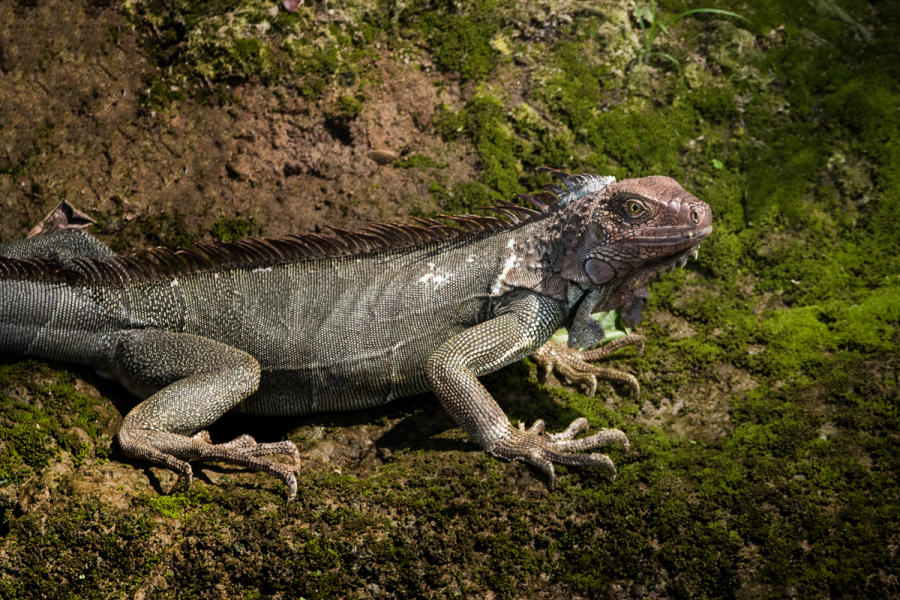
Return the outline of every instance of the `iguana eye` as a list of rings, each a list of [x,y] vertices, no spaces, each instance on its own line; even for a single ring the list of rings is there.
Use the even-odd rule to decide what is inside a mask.
[[[633,199],[628,199],[625,203],[626,214],[630,217],[634,218],[643,215],[646,211],[646,207],[642,203],[637,200]]]

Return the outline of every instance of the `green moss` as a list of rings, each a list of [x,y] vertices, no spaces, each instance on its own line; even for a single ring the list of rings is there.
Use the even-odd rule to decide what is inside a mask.
[[[156,109],[164,109],[170,106],[173,102],[184,99],[184,93],[181,87],[167,80],[161,79],[151,80],[149,86],[144,92],[142,100],[146,106]]]
[[[885,87],[885,82],[868,75],[854,77],[839,87],[836,91],[825,98],[823,109],[863,143],[875,150],[892,140],[900,121],[896,110],[890,109],[896,98],[896,90]]]
[[[213,223],[210,230],[211,234],[218,239],[224,242],[232,242],[253,235],[260,235],[262,232],[262,227],[252,217],[248,219],[240,217],[227,217],[223,216]]]
[[[18,424],[11,428],[4,428],[2,435],[8,446],[11,453],[10,459],[18,458],[24,463],[32,468],[39,469],[46,467],[52,459],[56,458],[56,452],[53,447],[51,435],[45,423],[43,428],[40,422],[31,421]]]
[[[739,275],[739,267],[744,249],[740,236],[725,229],[724,231],[716,231],[711,238],[703,243],[698,255],[699,264],[708,269],[714,275],[728,281],[734,281]]]
[[[482,182],[488,186],[499,191],[503,197],[509,197],[520,189],[518,182],[521,170],[520,151],[524,149],[524,144],[514,134],[505,118],[503,101],[499,98],[485,92],[474,96],[465,108],[466,131],[472,138],[479,156],[482,173]]]
[[[297,85],[302,95],[308,98],[315,98],[321,95],[328,84],[329,78],[338,69],[339,61],[338,49],[334,44],[326,43],[321,46],[313,46],[300,42],[296,42],[288,47],[292,62],[299,71],[299,81]]]
[[[734,95],[734,91],[729,87],[722,87],[706,86],[691,92],[688,98],[691,103],[704,117],[717,122],[730,121],[738,116],[737,104]]]
[[[144,581],[158,561],[157,550],[150,538],[155,528],[146,515],[112,511],[108,507],[83,503],[63,508],[50,508],[40,521],[28,515],[14,522],[11,531],[14,540],[11,557],[0,576],[0,590],[13,590],[15,597],[43,596],[52,597],[95,597],[100,589],[119,593],[128,590],[133,591]],[[41,559],[42,552],[52,552],[52,560]]]
[[[605,87],[604,83],[609,75],[609,68],[592,53],[587,54],[582,40],[564,39],[554,46],[546,60],[555,67],[548,75],[542,85],[535,91],[534,96],[540,100],[549,113],[564,120],[576,134],[583,135],[590,129],[589,123],[603,105]]]
[[[102,401],[76,392],[72,387],[74,377],[69,373],[57,372],[32,361],[0,365],[0,390],[26,389],[28,395],[0,393],[0,460],[0,481],[18,483],[45,469],[53,462],[60,459],[60,452],[64,450],[77,467],[88,457],[105,458],[109,453],[109,439],[105,438],[106,420],[101,410]],[[48,380],[56,383],[35,383]],[[80,434],[73,432],[77,428]]]
[[[173,519],[182,519],[188,511],[201,507],[205,507],[213,498],[213,493],[205,486],[196,485],[185,491],[164,495],[154,495],[144,499],[147,505],[160,515]]]
[[[169,213],[164,210],[156,214],[150,214],[143,217],[138,221],[138,226],[142,235],[150,245],[163,246],[170,248],[183,248],[191,246],[196,240],[198,235],[190,230],[183,214],[179,212]]]
[[[336,103],[337,107],[337,111],[340,116],[351,120],[356,118],[362,112],[363,104],[363,98],[356,96],[351,96],[343,95],[338,98]]]
[[[498,52],[491,45],[492,40],[502,26],[502,22],[497,19],[496,3],[492,0],[479,0],[466,5],[463,13],[456,13],[451,3],[442,3],[439,10],[429,9],[424,15],[411,18],[425,34],[428,40],[434,62],[441,70],[457,72],[463,80],[482,80],[491,70]]]
[[[764,341],[769,345],[762,363],[774,372],[785,375],[800,374],[820,364],[824,353],[828,349],[833,349],[833,340],[828,327],[823,321],[823,314],[821,308],[816,306],[808,306],[776,311],[761,324],[761,333]]]
[[[466,121],[465,112],[456,112],[442,104],[439,108],[434,117],[434,125],[437,132],[446,140],[452,140],[457,138],[465,131]]]
[[[429,190],[431,195],[443,209],[441,212],[452,214],[475,213],[479,207],[491,205],[494,195],[489,188],[478,182],[463,182],[456,185],[450,190],[435,182],[431,184]]]
[[[439,165],[434,159],[429,156],[421,154],[412,154],[394,162],[394,166],[401,168],[407,168],[421,169],[435,167]]]
[[[835,343],[841,347],[872,352],[888,352],[893,350],[900,320],[900,287],[895,280],[892,285],[887,285],[874,290],[858,303],[850,303],[838,302],[830,304],[828,317],[835,337]]]
[[[253,38],[231,37],[224,40],[196,40],[189,48],[189,52],[198,63],[198,73],[210,80],[245,80],[253,76],[277,77],[278,73],[274,66],[270,50],[261,40]]]
[[[189,2],[185,0],[155,0],[128,5],[128,17],[161,70],[149,78],[144,96],[147,105],[160,109],[189,95],[213,95],[221,101],[235,101],[228,87],[255,79],[267,85],[281,84],[297,90],[307,98],[318,99],[329,86],[357,86],[360,74],[367,71],[376,53],[358,44],[361,40],[373,41],[373,24],[382,21],[383,14],[374,7],[357,31],[347,31],[331,23],[318,21],[309,8],[290,14],[269,2],[258,0]]]
[[[530,120],[521,105],[516,111],[508,110],[503,100],[485,88],[479,90],[460,112],[454,113],[444,107],[436,117],[436,129],[448,140],[465,136],[471,140],[479,157],[480,183],[492,190],[501,198],[509,198],[525,190],[519,181],[526,177],[534,177],[534,167],[552,164],[563,167],[571,158],[573,150],[571,138],[564,132]]]

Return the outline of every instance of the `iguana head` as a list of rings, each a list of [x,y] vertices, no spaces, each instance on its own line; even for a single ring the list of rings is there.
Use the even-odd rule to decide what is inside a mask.
[[[667,267],[685,263],[690,255],[695,255],[699,245],[712,231],[710,208],[669,177],[655,176],[618,182],[613,177],[588,174],[574,174],[543,168],[561,181],[565,188],[550,184],[537,196],[523,195],[539,209],[538,217],[525,222],[530,231],[508,228],[507,250],[502,269],[491,290],[492,297],[514,288],[529,289],[564,302],[573,319],[581,321],[585,332],[593,327],[585,326],[592,313],[622,307],[622,318],[629,327],[638,323],[647,295],[646,285],[655,274]],[[496,209],[507,217],[518,218],[511,211],[519,206],[504,204]]]
[[[578,210],[584,217],[579,235],[567,249],[560,274],[567,280],[588,287],[600,286],[611,282],[627,280],[631,289],[644,285],[654,273],[666,267],[684,263],[689,255],[695,254],[699,245],[712,231],[712,215],[709,206],[686,191],[673,179],[661,175],[612,183],[580,199]]]

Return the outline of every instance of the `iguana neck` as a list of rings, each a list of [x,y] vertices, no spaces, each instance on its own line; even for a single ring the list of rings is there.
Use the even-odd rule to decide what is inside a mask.
[[[505,233],[509,238],[509,266],[502,278],[503,289],[525,288],[561,301],[570,309],[581,300],[588,290],[595,286],[586,278],[574,280],[563,275],[564,261],[590,224],[592,208],[589,201],[577,197],[565,203],[563,195],[558,203],[552,207],[545,218],[535,221],[529,228]],[[610,292],[626,281],[614,281],[603,287]]]

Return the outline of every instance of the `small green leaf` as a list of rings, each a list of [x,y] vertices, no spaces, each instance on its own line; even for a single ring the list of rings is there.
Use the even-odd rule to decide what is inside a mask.
[[[654,20],[654,14],[652,10],[647,6],[639,6],[634,9],[634,15],[636,19],[644,21],[650,24],[652,24]]]
[[[719,170],[723,168],[724,164],[721,160],[717,159],[712,159],[712,164],[715,169]]]
[[[677,66],[681,64],[675,57],[668,53],[662,52],[654,52],[651,54],[654,54],[668,60]]]
[[[626,335],[630,333],[630,329],[624,326],[620,321],[620,316],[619,311],[612,311],[608,312],[600,312],[592,314],[591,318],[599,322],[605,333],[602,344]],[[568,341],[568,332],[564,327],[555,332],[549,341],[565,345]]]
[[[728,10],[709,8],[699,8],[688,10],[678,15],[673,21],[677,21],[684,17],[694,14],[714,14],[724,16],[734,17],[744,21],[748,21],[745,17],[737,13]]]

